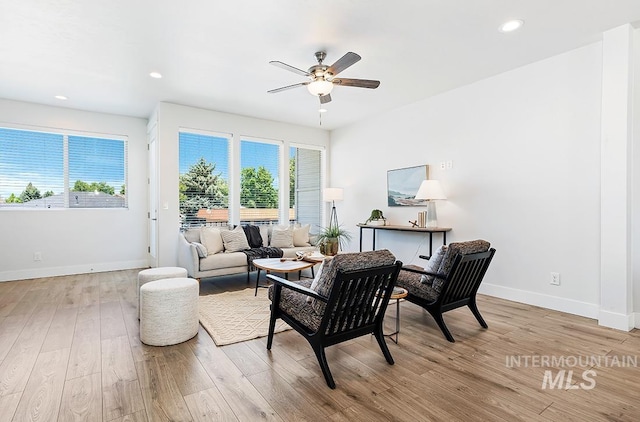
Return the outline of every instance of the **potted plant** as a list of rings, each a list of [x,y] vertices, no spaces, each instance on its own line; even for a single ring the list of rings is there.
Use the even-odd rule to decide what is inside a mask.
[[[332,256],[337,254],[340,248],[344,248],[346,241],[351,240],[352,237],[350,233],[340,226],[333,226],[331,225],[325,228],[320,228],[318,235],[318,242],[320,246],[320,252],[324,255]]]
[[[382,226],[386,225],[386,219],[384,216],[382,211],[378,209],[373,209],[370,216],[366,221],[365,224],[370,225]]]

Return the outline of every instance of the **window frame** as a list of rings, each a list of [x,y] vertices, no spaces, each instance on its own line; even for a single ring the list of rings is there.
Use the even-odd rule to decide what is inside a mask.
[[[35,132],[62,136],[63,148],[62,152],[63,170],[63,207],[44,207],[30,206],[8,207],[0,206],[0,212],[11,211],[51,211],[74,210],[129,210],[128,193],[129,189],[128,174],[129,141],[128,136],[124,135],[109,134],[98,132],[65,129],[41,126],[16,124],[0,121],[0,128],[28,132]],[[123,142],[123,177],[125,189],[124,201],[122,207],[70,207],[69,195],[72,191],[69,178],[69,137],[80,137],[94,139],[102,139]]]

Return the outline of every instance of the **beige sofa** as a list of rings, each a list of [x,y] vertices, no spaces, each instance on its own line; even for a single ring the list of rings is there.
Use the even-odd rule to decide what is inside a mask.
[[[179,234],[178,266],[187,269],[189,276],[198,279],[240,273],[248,273],[247,257],[245,252],[226,249],[227,244],[222,238],[222,249],[216,234],[218,229],[221,234],[229,235],[231,231],[225,227],[202,227],[187,230]],[[309,236],[309,225],[300,227],[266,226],[260,226],[260,233],[263,240],[263,246],[274,246],[282,249],[284,258],[294,258],[297,252],[317,251],[317,247],[312,244],[313,236]],[[287,243],[290,231],[291,243]]]

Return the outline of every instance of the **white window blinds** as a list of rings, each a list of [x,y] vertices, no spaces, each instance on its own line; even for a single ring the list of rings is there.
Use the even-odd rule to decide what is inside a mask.
[[[241,164],[240,189],[241,223],[257,224],[271,222],[277,222],[279,218],[280,166],[280,142],[242,139],[240,143],[240,160]]]
[[[122,139],[92,138],[71,134],[7,128],[0,128],[0,208],[87,208],[126,207],[126,140]]]
[[[179,132],[179,195],[181,223],[182,227],[198,226],[204,224],[228,224],[229,220],[229,153],[230,135],[204,133],[186,130]]]

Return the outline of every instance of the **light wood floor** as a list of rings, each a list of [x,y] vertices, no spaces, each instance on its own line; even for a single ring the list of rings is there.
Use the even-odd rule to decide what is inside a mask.
[[[204,329],[189,342],[169,347],[148,347],[139,342],[135,300],[136,271],[132,270],[0,283],[0,421],[254,421],[258,420],[293,421],[425,421],[429,420],[528,421],[557,421],[640,420],[640,376],[638,367],[595,367],[594,388],[542,388],[545,371],[551,371],[555,379],[561,369],[573,370],[572,386],[588,385],[582,377],[583,368],[536,366],[507,367],[509,357],[542,356],[552,357],[633,356],[640,353],[640,333],[626,333],[600,327],[592,320],[488,297],[479,297],[479,307],[490,327],[483,331],[466,308],[447,313],[445,318],[457,342],[447,343],[428,314],[410,303],[402,302],[400,345],[387,341],[396,364],[388,365],[371,335],[327,349],[328,358],[338,389],[328,389],[309,345],[293,331],[276,334],[271,353],[265,351],[265,338],[217,348]],[[247,287],[245,276],[205,280],[201,286],[201,294]],[[391,329],[394,321],[395,306],[391,306],[386,320]]]

